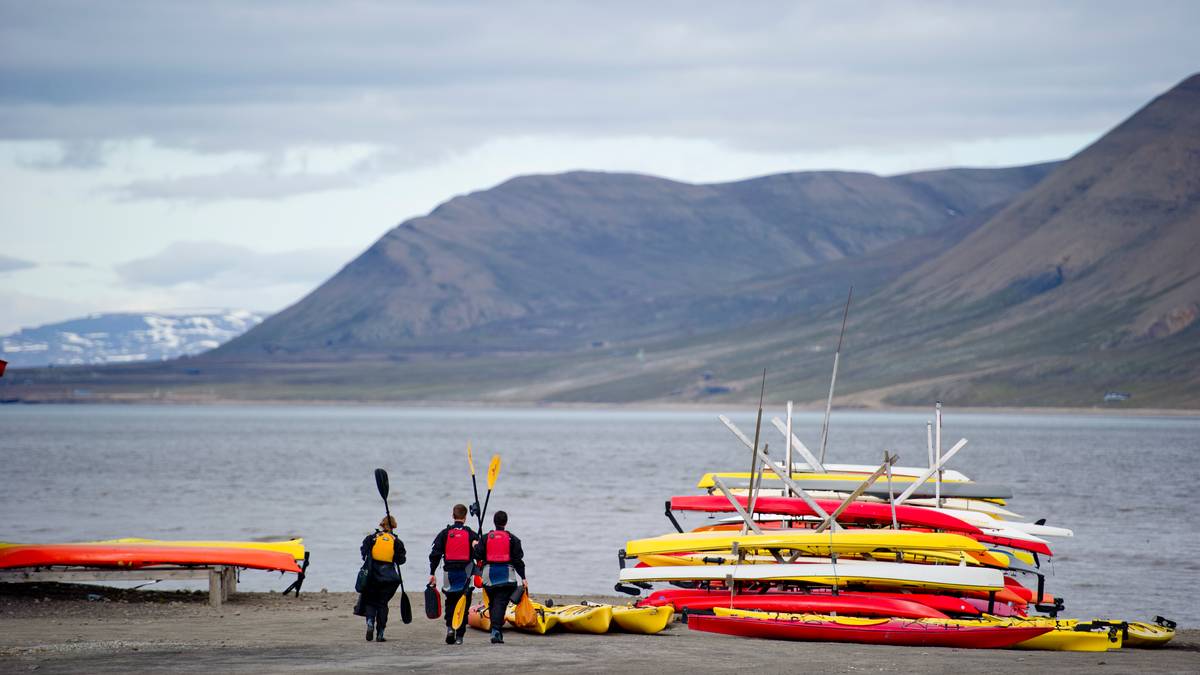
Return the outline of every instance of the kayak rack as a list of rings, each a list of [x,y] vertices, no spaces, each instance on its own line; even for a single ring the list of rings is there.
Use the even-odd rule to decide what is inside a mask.
[[[93,581],[148,581],[209,580],[209,605],[219,607],[236,591],[238,567],[218,565],[190,567],[177,566],[147,567],[128,569],[69,567],[22,568],[0,570],[0,583],[27,583],[48,582],[71,583]]]

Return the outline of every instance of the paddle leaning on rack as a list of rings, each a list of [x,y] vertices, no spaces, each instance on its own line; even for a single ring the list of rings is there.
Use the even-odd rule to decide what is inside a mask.
[[[378,491],[384,502],[385,508],[385,513],[389,523],[391,520],[390,509],[388,503],[388,497],[390,489],[389,479],[386,470],[378,467],[375,471],[375,479]],[[405,591],[403,583],[402,572],[399,565],[396,565],[397,573],[399,578],[401,597],[401,617],[402,623],[407,624],[411,623],[412,619],[412,611],[409,599]]]

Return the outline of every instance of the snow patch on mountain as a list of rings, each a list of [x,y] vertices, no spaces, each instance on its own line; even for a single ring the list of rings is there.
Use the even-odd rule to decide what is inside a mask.
[[[54,365],[81,365],[165,360],[208,351],[245,332],[262,321],[268,315],[247,310],[212,309],[174,312],[92,314],[86,317],[22,330],[0,338],[0,356],[14,368]]]

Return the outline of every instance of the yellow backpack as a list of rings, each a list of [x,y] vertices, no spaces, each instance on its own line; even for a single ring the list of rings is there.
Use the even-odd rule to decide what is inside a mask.
[[[376,535],[372,548],[371,554],[372,560],[383,562],[393,562],[394,556],[394,536],[386,532],[381,532]]]

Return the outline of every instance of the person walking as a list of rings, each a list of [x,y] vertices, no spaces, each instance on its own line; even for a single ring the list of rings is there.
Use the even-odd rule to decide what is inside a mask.
[[[405,545],[394,533],[397,524],[395,517],[388,515],[381,521],[377,530],[363,540],[360,550],[364,563],[370,562],[366,586],[359,599],[366,618],[366,641],[386,641],[384,634],[388,619],[388,603],[393,598],[400,583],[400,573],[398,566],[404,564],[406,557]]]
[[[517,537],[506,530],[508,519],[506,511],[496,511],[493,520],[495,529],[487,534],[475,547],[475,558],[483,563],[482,573],[483,583],[489,598],[489,617],[491,624],[491,643],[503,644],[503,627],[508,606],[518,586],[518,576],[524,590],[528,587],[521,543]]]
[[[466,628],[466,622],[456,630],[453,624],[454,609],[461,596],[466,595],[466,602],[470,604],[471,578],[474,572],[472,553],[479,536],[469,527],[465,525],[468,509],[464,504],[456,504],[452,511],[453,522],[438,533],[433,542],[429,556],[430,566],[429,585],[436,587],[436,575],[438,564],[442,563],[444,571],[443,593],[445,597],[445,621],[447,628],[445,639],[446,644],[462,644]]]

